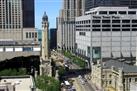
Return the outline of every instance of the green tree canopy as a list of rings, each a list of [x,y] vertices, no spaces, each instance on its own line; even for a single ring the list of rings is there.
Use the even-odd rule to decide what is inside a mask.
[[[60,91],[60,85],[59,81],[55,79],[52,77],[45,76],[43,75],[44,76],[39,76],[35,79],[36,85],[37,87],[43,91]]]

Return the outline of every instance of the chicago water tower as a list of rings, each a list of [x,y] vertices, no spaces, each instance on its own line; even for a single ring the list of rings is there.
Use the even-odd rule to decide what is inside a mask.
[[[51,66],[50,54],[49,43],[49,26],[48,17],[45,11],[43,18],[42,19],[42,29],[43,27],[42,34],[42,44],[41,53],[41,57],[40,62],[41,60],[40,71],[40,75],[46,75],[51,76],[52,71]]]

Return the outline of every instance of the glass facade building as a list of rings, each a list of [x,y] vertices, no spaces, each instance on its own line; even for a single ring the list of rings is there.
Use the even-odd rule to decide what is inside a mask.
[[[130,8],[137,8],[137,0],[85,0],[85,10],[87,11],[92,8],[102,6],[128,6]]]
[[[34,21],[35,17],[34,14],[35,16],[34,12],[35,14],[34,9],[34,0],[22,0],[23,16],[23,27],[26,28],[34,28],[35,26],[35,19]]]

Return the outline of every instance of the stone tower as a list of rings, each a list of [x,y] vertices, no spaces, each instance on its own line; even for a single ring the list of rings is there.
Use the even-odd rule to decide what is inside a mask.
[[[50,54],[49,43],[49,26],[48,17],[46,13],[47,12],[45,12],[42,18],[42,29],[43,27],[42,36],[42,44],[41,53],[41,57],[40,62],[41,60],[40,71],[40,75],[46,75],[51,76],[52,71],[51,66]]]
[[[45,60],[49,59],[50,54],[49,53],[49,26],[48,17],[45,11],[43,18],[42,19],[42,29],[43,27],[42,36],[42,56],[43,60]]]

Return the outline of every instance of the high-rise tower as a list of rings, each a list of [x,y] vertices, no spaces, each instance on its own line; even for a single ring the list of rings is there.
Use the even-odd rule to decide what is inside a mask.
[[[112,6],[110,7],[115,6],[126,6],[130,8],[137,8],[137,0],[85,0],[85,10],[87,11],[92,8],[102,6]]]
[[[63,0],[63,7],[60,11],[60,15],[59,16],[57,19],[57,31],[58,29],[57,34],[58,38],[57,39],[58,48],[60,48],[64,50],[69,50],[74,51],[75,47],[74,49],[75,45],[75,31],[74,33],[75,27],[75,17],[82,15],[84,11],[84,7],[83,3],[84,5],[83,1],[85,0]]]
[[[22,4],[23,14],[23,27],[26,28],[31,28],[35,27],[35,12],[34,10],[35,6],[34,8],[35,3],[33,2],[36,0],[22,0]]]
[[[35,40],[32,37],[33,34],[30,34],[30,38],[26,37],[31,30],[32,33],[35,29],[35,26],[34,21],[35,23],[34,14],[34,0],[0,0],[0,39],[3,40],[10,40],[17,41],[28,40],[32,40],[30,41]]]

